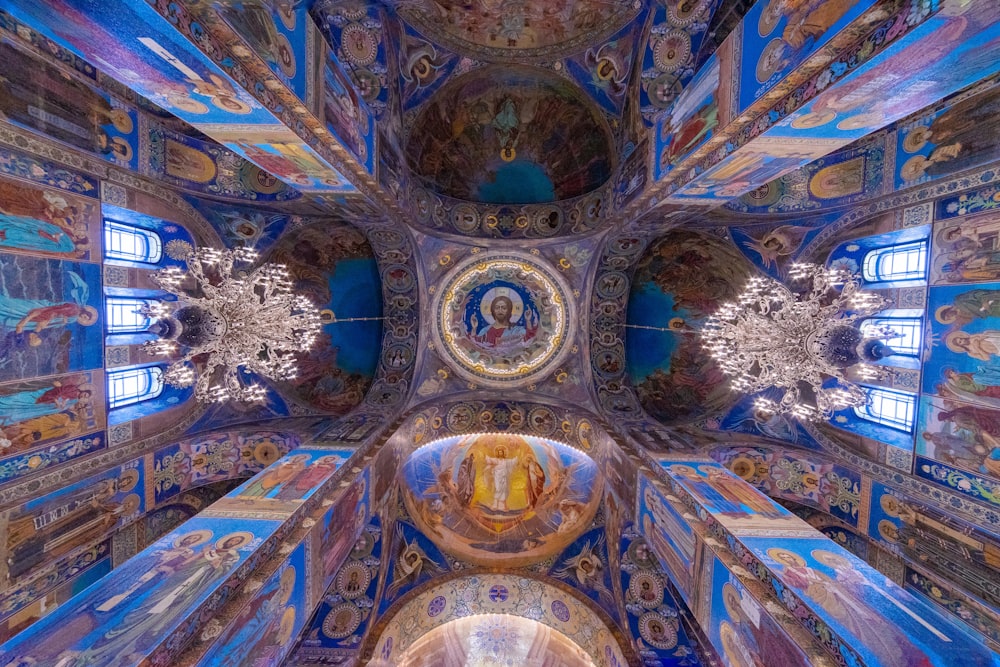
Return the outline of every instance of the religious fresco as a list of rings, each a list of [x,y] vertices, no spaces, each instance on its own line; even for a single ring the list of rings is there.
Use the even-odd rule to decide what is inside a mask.
[[[7,456],[58,442],[103,428],[105,421],[104,384],[99,370],[52,378],[35,379],[0,385],[0,429],[6,442],[0,455]]]
[[[330,588],[326,590],[311,622],[311,626],[304,633],[298,649],[298,655],[341,649],[347,651],[356,650],[370,625],[375,619],[376,592],[378,588],[383,545],[381,521],[374,516],[372,521],[365,527],[350,552],[349,557],[337,573]]]
[[[700,664],[692,647],[692,642],[680,622],[681,605],[676,599],[665,574],[648,544],[649,531],[634,524],[628,524],[624,528],[620,545],[620,575],[627,613],[627,627],[636,644],[643,665],[651,667],[664,664],[686,667]]]
[[[897,150],[895,184],[897,189],[929,182],[971,168],[984,165],[1000,157],[995,142],[985,139],[995,134],[1000,116],[1000,88],[994,87],[985,92],[956,101],[947,106],[941,106],[911,118],[897,131]]]
[[[114,576],[88,588],[54,613],[45,617],[4,645],[0,660],[24,663],[33,660],[38,664],[60,664],[66,667],[112,664],[123,656],[132,656],[136,661],[151,654],[196,609],[209,598],[260,545],[280,523],[243,519],[238,526],[229,520],[195,517],[117,568]],[[38,641],[38,636],[46,636],[45,642]]]
[[[454,579],[426,589],[391,611],[374,630],[365,645],[374,657],[393,665],[416,642],[434,629],[455,620],[479,614],[507,614],[513,616],[524,616],[526,610],[533,610],[531,618],[562,634],[587,653],[596,667],[622,667],[631,664],[603,618],[577,597],[542,581],[521,576],[497,574],[478,574]]]
[[[462,54],[489,60],[508,56],[550,59],[559,55],[602,40],[633,20],[641,9],[643,3],[608,4],[599,0],[581,0],[577,2],[548,4],[527,2],[510,5],[481,0],[458,4],[444,0],[430,0],[429,2],[399,7],[400,16],[424,34]]]
[[[802,452],[774,448],[729,445],[714,448],[708,452],[712,458],[738,476],[772,498],[790,500],[803,505],[819,509],[851,526],[858,527],[862,517],[862,479],[860,474],[845,467]]]
[[[322,519],[313,531],[311,536],[314,546],[314,552],[321,555],[315,561],[313,579],[315,587],[321,591],[328,589],[335,580],[335,576],[353,549],[372,515],[371,469],[366,466],[334,501],[324,514]]]
[[[702,509],[717,518],[728,528],[735,530],[746,529],[752,531],[759,526],[792,527],[802,523],[793,518],[790,512],[775,503],[762,493],[730,473],[727,469],[716,463],[680,462],[661,460],[661,464],[671,478],[680,485]]]
[[[324,323],[319,341],[311,351],[300,359],[298,377],[283,387],[290,398],[325,412],[342,415],[360,403],[372,381],[378,363],[382,336],[381,313],[382,304],[381,283],[372,249],[362,233],[349,225],[322,224],[303,227],[283,236],[270,255],[270,260],[286,265],[295,284],[295,291],[319,305]]]
[[[145,472],[140,460],[134,460],[5,511],[0,516],[0,520],[5,528],[0,543],[0,572],[8,585],[24,577],[40,566],[69,555],[77,549],[103,538],[114,529],[133,521],[144,512],[147,505],[144,486]]]
[[[885,134],[873,134],[845,148],[831,153],[742,195],[726,204],[727,208],[746,213],[779,213],[826,210],[860,202],[882,194],[891,184],[885,173],[887,150]],[[781,227],[796,228],[792,223]]]
[[[568,72],[580,86],[590,94],[593,100],[608,113],[620,116],[624,107],[632,64],[639,39],[637,27],[634,23],[627,26],[600,45],[590,47],[583,54],[566,59],[565,65]]]
[[[647,551],[642,555],[630,552],[633,561],[648,562],[647,567],[658,559],[674,584],[686,596],[691,597],[693,582],[692,578],[696,544],[695,537],[690,525],[691,515],[678,510],[679,500],[674,495],[668,498],[644,476],[641,476],[637,492],[637,528],[646,540],[642,543]]]
[[[841,30],[859,17],[874,4],[874,0],[808,0],[794,3],[783,0],[761,0],[753,5],[743,18],[742,47],[743,57],[740,64],[738,111],[741,112],[766,93]]]
[[[471,202],[514,204],[552,202],[583,195],[600,187],[608,180],[615,165],[612,135],[606,121],[584,92],[574,84],[544,70],[521,67],[484,68],[459,76],[440,89],[409,123],[406,155],[413,174],[428,188],[443,195]]]
[[[297,445],[299,437],[288,433],[263,431],[239,431],[206,434],[163,447],[155,452],[152,463],[154,474],[154,502],[159,505],[189,489],[223,479],[246,476],[258,472],[283,456]]]
[[[447,357],[462,375],[496,384],[523,381],[550,368],[564,356],[572,335],[569,329],[572,313],[566,285],[552,270],[534,260],[512,255],[491,255],[473,259],[458,267],[448,276],[435,307],[434,325],[436,338],[442,340]]]
[[[307,564],[307,542],[300,542],[273,574],[268,578],[252,598],[225,627],[222,633],[201,658],[201,663],[221,667],[238,667],[252,663],[256,667],[278,667],[292,648],[292,640],[299,634],[308,618],[307,591],[309,571]]]
[[[254,201],[283,201],[301,198],[301,194],[274,176],[229,150],[212,141],[206,141],[172,131],[157,124],[150,123],[148,134],[148,143],[143,146],[143,163],[140,168],[143,174],[195,193]]]
[[[707,157],[690,172],[695,175],[670,196],[678,201],[723,201],[744,194],[911,113],[1000,69],[996,55],[1000,48],[1000,35],[997,31],[998,9],[992,5],[970,6],[925,17],[904,8],[888,18],[870,34],[844,51],[828,66],[768,110],[764,110],[752,124],[742,129],[722,150]],[[921,86],[914,86],[911,77],[899,75],[900,71],[920,72]],[[858,92],[879,89],[882,94],[872,97]],[[815,94],[806,104],[799,106],[802,99]]]
[[[268,253],[283,233],[303,220],[298,216],[269,211],[255,207],[234,205],[230,203],[222,204],[210,200],[188,197],[187,201],[193,205],[206,219],[218,233],[223,243],[228,247],[244,247],[251,248],[262,254]]]
[[[904,589],[914,595],[918,595],[939,606],[970,625],[987,639],[989,647],[995,652],[1000,652],[1000,616],[992,610],[985,609],[959,590],[943,584],[935,578],[931,578],[919,571],[907,566],[905,570]]]
[[[398,27],[398,34],[396,38],[400,81],[399,85],[403,111],[418,107],[429,98],[448,78],[455,70],[459,63],[459,56],[424,38],[404,23]]]
[[[103,350],[102,304],[100,291],[101,279],[99,265],[4,254],[0,252],[0,363],[0,381],[30,378],[98,368],[102,366]]]
[[[65,603],[110,572],[112,567],[112,559],[108,556],[110,543],[104,543],[89,554],[91,561],[67,581],[47,591],[14,614],[0,621],[0,642],[5,642],[42,617]]]
[[[581,591],[608,613],[615,622],[621,621],[617,607],[613,581],[613,570],[609,559],[608,536],[605,525],[600,525],[584,533],[555,559],[554,565],[548,570],[550,576],[568,583]]]
[[[196,126],[200,123],[228,123],[237,118],[239,123],[262,124],[274,122],[272,116],[253,97],[241,90],[194,46],[185,39],[147,3],[122,3],[112,6],[80,0],[57,0],[51,3],[22,0],[6,8],[14,17],[42,31],[63,47],[93,63],[108,75],[132,88],[151,101]]]
[[[655,144],[654,179],[661,179],[685,158],[717,132],[720,124],[719,113],[720,64],[717,54],[709,58],[689,84],[677,95],[670,109],[670,113],[655,125]]]
[[[594,663],[585,651],[564,635],[533,619],[502,614],[479,614],[453,620],[432,629],[412,644],[406,651],[395,658],[401,665],[460,664],[509,665],[526,664],[557,664],[561,667],[592,667]]]
[[[332,52],[327,54],[322,80],[323,90],[320,107],[320,115],[329,131],[354,155],[369,174],[374,174],[376,154],[375,145],[375,116],[359,96],[338,58]]]
[[[287,517],[293,513],[339,468],[350,458],[354,451],[349,449],[310,448],[296,448],[212,505],[207,512],[214,516],[231,515],[235,517],[247,515],[272,518]]]
[[[389,45],[382,40],[385,32],[380,4],[373,2],[365,2],[346,5],[335,0],[324,0],[313,4],[310,12],[324,36],[364,101],[378,118],[387,110],[390,100],[388,57]]]
[[[402,467],[403,496],[407,509],[420,529],[443,550],[473,562],[514,564],[538,561],[560,552],[585,529],[600,503],[603,477],[592,459],[565,445],[540,438],[495,433],[443,439],[420,448],[409,457]]]
[[[690,232],[671,232],[653,243],[637,264],[628,299],[627,330],[625,344],[629,352],[627,359],[628,374],[646,411],[663,424],[668,425],[689,421],[721,410],[738,397],[729,390],[725,377],[702,346],[700,338],[695,333],[705,318],[726,301],[734,299],[750,274],[750,265],[729,241]],[[617,274],[610,274],[605,278],[599,278],[595,289],[608,291],[602,284]],[[625,290],[628,286],[623,277],[617,277]]]
[[[6,93],[0,101],[0,113],[7,120],[23,128],[36,131],[76,148],[99,156],[114,164],[133,170],[138,168],[138,114],[134,108],[66,75],[51,65],[42,63],[4,42],[0,42],[0,62],[4,63],[4,86]]]
[[[397,519],[392,537],[392,547],[388,557],[385,584],[381,592],[378,608],[379,615],[383,613],[395,602],[417,587],[442,574],[451,570],[451,562],[436,544],[410,522],[416,522],[406,513],[405,506],[397,510]]]
[[[639,103],[642,115],[647,125],[652,125],[673,106],[682,90],[686,88],[695,74],[701,48],[705,41],[712,18],[721,3],[717,0],[702,0],[698,2],[651,3],[654,14],[642,62]]]
[[[100,206],[96,201],[60,190],[30,186],[25,183],[9,179],[0,179],[0,252],[19,253],[73,260],[98,261],[100,256],[102,226]]]
[[[99,198],[99,180],[94,176],[83,172],[70,169],[59,163],[46,160],[38,156],[12,149],[4,146],[0,146],[0,173],[18,178],[41,185],[56,188],[95,199]],[[0,19],[4,18],[0,12]]]
[[[315,47],[311,37],[312,23],[305,6],[273,0],[218,0],[212,4],[216,12],[246,43],[257,55],[261,57],[276,76],[303,101],[307,101],[311,92],[308,88],[310,75],[309,68],[314,59],[312,52]]]
[[[1000,267],[994,260],[995,253],[1000,247],[1000,214],[990,212],[985,215],[969,217],[961,216],[935,224],[931,251],[929,283],[933,286],[961,283],[979,283],[1000,281]]]
[[[707,432],[724,432],[730,434],[742,434],[782,441],[809,449],[820,449],[818,444],[801,422],[787,415],[765,412],[755,406],[755,401],[759,398],[774,400],[780,400],[781,390],[770,388],[754,394],[741,396],[732,407],[720,415],[707,417],[692,423],[691,427],[700,429]]]
[[[786,539],[780,548],[766,538],[748,537],[743,539],[749,550],[774,573],[776,586],[785,587],[804,604],[849,646],[841,643],[840,650],[865,663],[902,667],[920,664],[955,664],[955,647],[961,643],[964,652],[960,658],[964,664],[995,665],[995,657],[970,631],[949,620],[920,599],[909,594],[886,577],[854,557],[832,542],[806,538]]]
[[[706,628],[709,640],[714,646],[727,667],[747,667],[759,665],[805,666],[812,665],[816,656],[807,654],[787,633],[772,615],[747,589],[739,580],[717,557],[710,556],[710,563],[706,567],[710,589],[709,620],[701,626]]]

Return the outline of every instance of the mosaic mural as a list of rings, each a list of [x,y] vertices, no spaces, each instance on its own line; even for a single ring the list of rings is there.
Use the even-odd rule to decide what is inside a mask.
[[[284,236],[271,254],[272,260],[285,264],[289,269],[296,290],[320,306],[324,323],[319,342],[299,363],[299,373],[289,389],[292,398],[327,412],[343,414],[361,402],[372,379],[378,362],[381,338],[381,288],[377,265],[370,245],[360,231],[348,225],[323,224],[304,227]]]
[[[607,122],[585,93],[574,84],[543,70],[508,67],[476,70],[450,81],[420,110],[410,125],[406,153],[413,173],[428,188],[443,195],[471,202],[516,204],[552,202],[586,194],[603,185],[611,175],[614,164],[613,140]]]
[[[402,469],[403,495],[407,509],[418,525],[441,549],[474,562],[518,564],[541,560],[560,551],[588,525],[600,502],[603,477],[592,459],[565,445],[535,437],[497,434],[447,438],[420,448],[408,458]]]
[[[449,359],[463,375],[495,383],[523,381],[550,368],[564,355],[572,336],[568,328],[573,312],[565,282],[548,268],[534,260],[512,255],[489,255],[481,258],[475,258],[459,267],[447,278],[436,305],[435,330]]]
[[[720,410],[735,399],[722,373],[704,350],[695,332],[705,318],[721,304],[734,298],[750,274],[750,267],[733,245],[724,240],[690,232],[672,232],[653,243],[636,266],[628,301],[628,329],[626,335],[628,373],[646,410],[661,423],[670,424],[686,421]],[[598,280],[596,290],[611,289],[606,282],[623,279],[612,274]]]
[[[448,45],[458,52],[490,58],[512,55],[516,57],[551,57],[568,50],[601,40],[605,36],[612,34],[634,18],[642,3],[608,4],[599,0],[584,0],[580,2],[547,4],[523,3],[504,4],[481,0],[458,4],[444,0],[431,1],[401,8],[401,16],[437,41]]]
[[[522,615],[529,609],[535,610],[531,617],[567,637],[586,652],[597,667],[618,667],[630,664],[604,621],[574,596],[541,581],[510,575],[484,574],[458,578],[425,590],[392,613],[377,634],[373,652],[374,657],[390,663],[429,631],[453,620],[479,613]]]

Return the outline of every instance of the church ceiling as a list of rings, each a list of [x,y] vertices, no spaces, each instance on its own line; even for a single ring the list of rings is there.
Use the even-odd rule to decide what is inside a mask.
[[[407,159],[415,177],[432,190],[456,199],[488,203],[544,203],[582,196],[607,182],[614,166],[614,140],[602,116],[577,86],[544,70],[507,66],[477,70],[456,78],[440,89],[414,119],[406,144]]]

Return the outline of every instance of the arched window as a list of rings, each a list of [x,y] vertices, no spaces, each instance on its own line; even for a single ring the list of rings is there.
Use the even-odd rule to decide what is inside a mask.
[[[918,317],[877,317],[868,319],[862,323],[861,332],[867,337],[881,337],[880,329],[889,328],[901,336],[888,339],[884,342],[899,355],[919,357],[922,343],[922,320]]]
[[[855,413],[860,418],[892,428],[907,432],[912,432],[915,416],[915,395],[907,393],[876,388],[865,388],[869,400],[866,406],[853,408]]]
[[[106,303],[107,327],[108,333],[144,333],[155,320],[155,318],[145,315],[141,311],[143,307],[153,305],[154,301],[149,299],[122,297],[107,297]]]
[[[920,280],[925,278],[927,265],[927,240],[921,240],[873,249],[865,255],[862,268],[864,280],[870,282],[883,282],[909,280]]]
[[[104,225],[105,247],[105,258],[154,264],[158,263],[162,257],[162,242],[160,236],[154,231],[105,219]]]
[[[157,397],[164,389],[162,368],[157,366],[148,367],[115,371],[110,371],[107,378],[109,402],[111,408],[115,408],[129,405]]]

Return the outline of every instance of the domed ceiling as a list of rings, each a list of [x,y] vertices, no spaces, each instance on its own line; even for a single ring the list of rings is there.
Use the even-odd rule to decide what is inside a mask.
[[[372,382],[381,349],[381,283],[373,251],[366,239],[356,228],[346,224],[325,223],[305,226],[286,235],[274,249],[270,259],[288,266],[296,291],[319,305],[324,323],[319,342],[312,351],[299,357],[299,376],[290,382],[291,398],[317,409],[342,415],[359,404]]]
[[[608,181],[614,167],[614,141],[609,127],[596,106],[576,84],[546,70],[528,67],[489,67],[464,74],[443,87],[421,110],[409,130],[406,154],[413,173],[430,189],[444,196],[481,203],[522,204],[558,201],[589,193]]]
[[[569,336],[568,325],[572,313],[568,287],[561,278],[537,261],[511,254],[495,254],[465,262],[451,273],[434,306],[436,338],[442,342],[443,350],[457,372],[472,381],[501,386],[524,381],[552,367],[565,353]]]
[[[423,532],[441,549],[458,557],[484,565],[526,565],[555,555],[567,546],[589,526],[602,497],[603,478],[595,462],[585,454],[563,444],[537,437],[492,433],[450,437],[427,445],[412,454],[402,467],[401,476],[402,495],[408,511]]]
[[[635,18],[642,6],[641,2],[608,2],[604,0],[550,0],[534,3],[521,0],[422,0],[400,8],[400,15],[437,41],[461,52],[471,52],[484,57],[550,57],[591,44],[612,34]]]
[[[689,232],[672,232],[651,245],[637,266],[628,303],[627,362],[629,375],[647,412],[665,425],[685,423],[722,409],[739,396],[731,392],[724,376],[712,358],[704,349],[696,331],[708,316],[722,304],[734,300],[751,273],[751,267],[732,243],[720,238]]]

